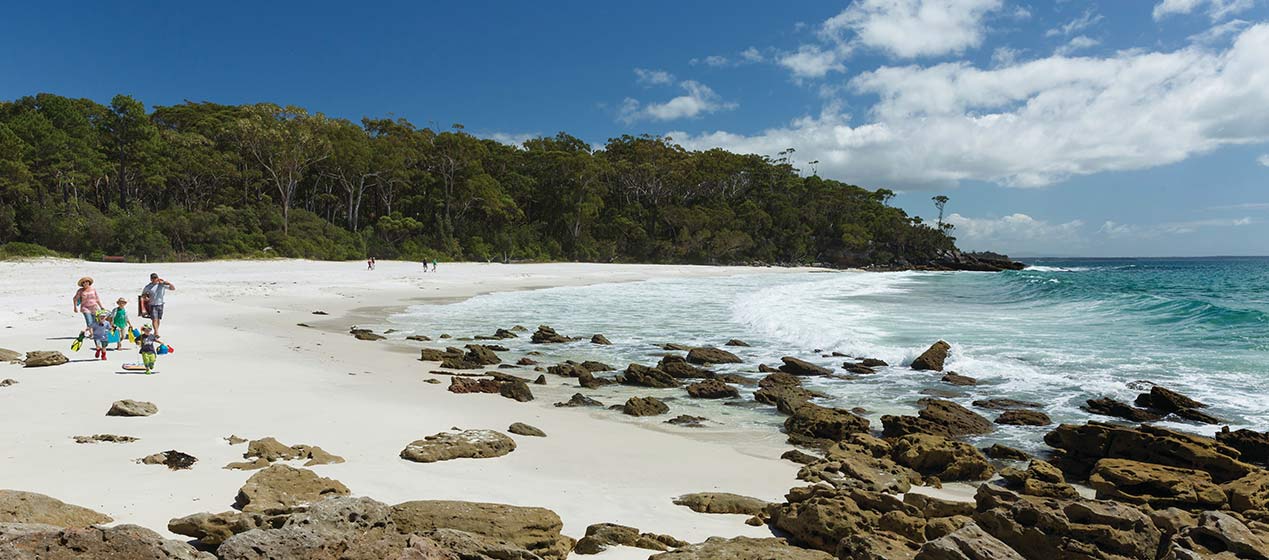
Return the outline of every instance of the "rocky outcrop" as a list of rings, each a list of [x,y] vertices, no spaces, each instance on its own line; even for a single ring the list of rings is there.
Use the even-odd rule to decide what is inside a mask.
[[[1184,419],[1207,424],[1217,424],[1222,423],[1220,419],[1200,410],[1209,406],[1185,395],[1158,385],[1153,385],[1149,392],[1140,394],[1134,402],[1137,406],[1146,408],[1164,415],[1170,414]]]
[[[458,432],[442,432],[410,443],[400,453],[401,458],[415,462],[428,463],[463,458],[489,458],[503,456],[515,450],[516,445],[513,439],[499,432],[491,430],[466,430]]]
[[[1196,525],[1184,529],[1174,540],[1174,550],[1177,558],[1249,559],[1262,560],[1269,560],[1269,529],[1259,524],[1260,531],[1253,531],[1247,524],[1226,512],[1208,511],[1200,514]]]
[[[457,356],[452,352],[448,351],[441,357],[441,368],[462,370],[481,369],[502,363],[493,348],[489,346],[476,344],[470,344],[465,347],[466,351]]]
[[[30,492],[0,489],[0,523],[48,525],[59,527],[83,527],[112,522],[112,518],[104,514],[79,506],[66,503],[46,495]]]
[[[665,551],[673,547],[685,546],[690,544],[670,536],[650,533],[642,533],[636,528],[609,523],[600,523],[587,527],[585,536],[577,542],[574,548],[574,552],[581,555],[597,554],[604,551],[610,546],[625,546],[656,551]]]
[[[391,507],[391,518],[397,532],[426,534],[439,528],[466,532],[510,543],[547,559],[564,559],[573,548],[574,540],[561,534],[563,524],[558,515],[546,508],[512,506],[501,504],[470,502],[428,500],[407,502]]]
[[[276,515],[272,516],[256,513],[245,513],[237,511],[228,511],[214,514],[205,512],[172,519],[168,522],[167,529],[173,533],[193,538],[203,545],[209,547],[216,547],[234,535],[255,529],[281,525],[285,520],[284,516]]]
[[[552,343],[564,343],[571,342],[575,339],[557,333],[553,328],[542,324],[531,336],[531,342],[539,344]]]
[[[502,396],[520,402],[528,402],[534,400],[534,396],[527,383],[521,380],[507,380],[499,383],[499,388],[498,393]]]
[[[1079,499],[1079,493],[1067,483],[1061,471],[1051,464],[1040,460],[1032,460],[1025,471],[1011,468],[1004,469],[1000,474],[1009,488],[1024,495],[1053,498],[1068,499]]]
[[[913,361],[910,367],[915,370],[923,370],[942,371],[947,357],[951,349],[950,345],[946,342],[941,340],[935,343]]]
[[[924,398],[917,403],[922,407],[917,417],[888,415],[882,417],[884,437],[897,437],[909,434],[923,433],[947,437],[957,437],[990,433],[994,430],[994,425],[987,419],[951,401],[931,398]]]
[[[811,363],[797,358],[787,356],[780,359],[784,363],[778,369],[783,372],[793,375],[802,376],[817,376],[828,375],[832,373],[830,369],[820,366]]]
[[[662,358],[657,367],[675,379],[685,379],[708,378],[714,375],[710,370],[694,366],[688,363],[684,357],[670,355]]]
[[[826,446],[845,439],[852,434],[868,432],[870,424],[868,420],[847,410],[825,407],[805,402],[799,402],[790,408],[790,417],[784,422],[784,428],[790,442],[801,445]]]
[[[1149,505],[1158,509],[1170,507],[1193,510],[1220,509],[1228,500],[1222,489],[1213,482],[1210,475],[1204,471],[1165,466],[1124,459],[1107,458],[1097,461],[1087,483],[1097,491],[1097,499],[1112,499],[1123,502]]]
[[[740,363],[743,361],[736,355],[721,349],[710,347],[699,347],[690,349],[685,359],[690,363],[701,365],[734,363]]]
[[[903,493],[908,491],[912,485],[922,483],[922,476],[911,469],[900,465],[890,458],[893,449],[890,443],[863,433],[850,435],[844,440],[825,449],[823,459],[812,457],[798,473],[798,479],[811,483],[827,483],[838,488],[854,488],[875,492]]]
[[[673,500],[674,504],[687,507],[693,511],[700,513],[715,514],[729,514],[762,515],[771,504],[765,500],[729,493],[707,492],[682,495]]]
[[[1011,447],[996,443],[983,450],[988,457],[993,459],[1019,461],[1028,461],[1031,457],[1028,453]]]
[[[624,372],[617,377],[617,382],[626,385],[654,388],[671,388],[680,386],[679,381],[667,373],[659,369],[632,363]]]
[[[915,556],[915,560],[1027,560],[1002,541],[988,534],[972,522],[949,534],[926,543]]]
[[[1046,434],[1044,440],[1050,446],[1058,450],[1053,462],[1069,475],[1078,480],[1086,479],[1097,462],[1106,458],[1125,459],[1168,466],[1206,471],[1217,484],[1239,479],[1251,473],[1256,467],[1239,460],[1238,451],[1211,438],[1182,433],[1153,426],[1134,428],[1091,422],[1084,425],[1063,424]]]
[[[625,404],[622,409],[623,414],[638,417],[660,415],[668,412],[669,408],[665,403],[653,397],[631,397]]]
[[[934,477],[942,481],[986,480],[994,474],[994,468],[981,452],[969,444],[939,436],[924,434],[910,434],[897,438],[892,444],[891,458],[898,464],[910,468],[927,477]]]
[[[703,543],[681,547],[673,551],[651,556],[650,560],[834,560],[834,556],[825,552],[801,548],[789,545],[783,538],[762,538],[740,537],[729,539],[718,537],[711,537]]]
[[[682,427],[697,428],[704,427],[708,419],[704,417],[688,415],[680,415],[665,421],[665,423]]]
[[[372,330],[368,329],[354,327],[349,331],[357,340],[372,341],[383,340],[387,337],[374,333]]]
[[[1146,514],[1132,506],[1111,501],[1083,500],[1060,500],[1021,495],[992,484],[982,484],[975,497],[977,507],[972,519],[982,529],[1028,559],[1044,558],[1105,560],[1156,559],[1162,540],[1162,534]]]
[[[1043,426],[1052,424],[1052,421],[1047,414],[1039,411],[1029,410],[1007,410],[997,417],[994,422],[1001,425]]]
[[[1215,436],[1218,441],[1240,452],[1242,460],[1250,462],[1264,464],[1269,461],[1269,433],[1262,433],[1247,429],[1242,429],[1231,431],[1228,426],[1224,426]]]
[[[591,341],[592,344],[601,345],[612,345],[612,342],[608,339],[602,334],[596,334],[592,336]]]
[[[1162,415],[1145,409],[1137,408],[1112,398],[1105,397],[1087,400],[1085,405],[1080,407],[1089,413],[1120,418],[1134,422],[1149,422],[1161,419]]]
[[[211,554],[199,551],[186,543],[165,539],[153,531],[134,525],[123,525],[111,527],[65,528],[50,525],[30,524],[0,524],[0,558],[18,560],[109,560],[132,559],[161,560],[216,560]]]
[[[941,379],[941,381],[952,385],[961,386],[972,386],[977,385],[977,379],[954,372],[947,372]]]
[[[328,452],[320,447],[302,444],[288,446],[271,437],[248,441],[248,448],[243,455],[244,459],[254,459],[253,461],[232,463],[225,466],[226,469],[250,470],[264,468],[277,461],[304,460],[304,466],[311,466],[343,463],[344,459]]]
[[[1004,410],[1028,408],[1040,408],[1044,405],[1040,403],[1003,398],[994,398],[990,399],[976,400],[971,403],[975,407],[989,409]]]
[[[465,353],[459,348],[449,347],[443,350],[434,348],[425,348],[421,349],[420,361],[443,362],[448,359],[456,359],[461,360]]]
[[[334,496],[341,496],[349,494],[349,489],[337,480],[321,477],[312,471],[294,468],[286,465],[275,464],[253,475],[239,490],[235,505],[244,512],[269,514],[286,513],[315,502]]]
[[[149,416],[158,413],[157,406],[149,402],[126,399],[114,402],[105,415],[109,416],[138,417]]]
[[[451,377],[448,391],[457,394],[485,393],[490,394],[496,394],[500,392],[502,384],[496,380],[490,379],[477,379],[461,377]]]
[[[56,351],[31,351],[26,353],[23,363],[25,367],[45,367],[61,365],[66,363],[70,360],[60,352]]]
[[[554,406],[559,407],[600,407],[604,406],[602,402],[583,395],[580,393],[576,393],[567,401],[554,403]]]
[[[517,422],[510,425],[507,431],[512,434],[530,437],[546,437],[546,433],[540,429],[530,425],[518,422]]]
[[[712,399],[735,398],[739,396],[739,392],[736,388],[716,379],[708,379],[704,381],[691,384],[687,388],[688,395],[693,398]]]

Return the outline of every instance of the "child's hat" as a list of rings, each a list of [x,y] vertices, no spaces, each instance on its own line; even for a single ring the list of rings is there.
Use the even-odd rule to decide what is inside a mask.
[[[107,315],[107,311],[103,309],[100,309],[96,311],[95,315],[98,317],[103,317]]]
[[[144,324],[141,326],[141,330],[151,330],[151,326],[148,324]]]
[[[124,304],[127,303],[128,300],[125,298],[121,297],[117,299],[116,303],[120,304]]]

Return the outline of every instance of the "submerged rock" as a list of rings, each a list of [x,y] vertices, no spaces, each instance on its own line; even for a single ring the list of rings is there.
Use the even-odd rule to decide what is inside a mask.
[[[1090,413],[1106,416],[1116,417],[1135,422],[1149,422],[1161,419],[1162,415],[1145,409],[1137,408],[1112,398],[1105,397],[1087,400],[1085,405],[1081,408]]]
[[[680,415],[665,422],[665,423],[684,427],[690,427],[694,428],[699,427],[703,427],[704,423],[708,421],[708,419],[704,417],[688,415]]]
[[[739,396],[739,390],[717,379],[707,379],[707,380],[689,385],[687,389],[688,394],[693,398],[710,399],[735,398]]]
[[[596,334],[592,336],[591,341],[592,344],[601,345],[610,345],[613,343],[602,334]]]
[[[804,376],[817,376],[828,375],[833,372],[829,369],[797,358],[785,356],[781,358],[783,364],[778,369],[783,372],[793,375]]]
[[[977,379],[967,376],[962,375],[956,372],[947,372],[941,379],[943,382],[959,386],[970,386],[977,385]]]
[[[1002,425],[1044,426],[1052,424],[1052,421],[1047,414],[1039,411],[1029,410],[1009,410],[1004,412],[996,418],[995,423]]]
[[[972,405],[979,408],[1006,410],[1024,408],[1040,408],[1044,405],[1040,403],[1003,398],[992,398],[994,399],[973,400]]]

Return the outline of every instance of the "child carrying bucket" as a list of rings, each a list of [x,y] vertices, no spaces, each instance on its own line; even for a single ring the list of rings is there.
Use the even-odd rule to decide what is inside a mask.
[[[146,374],[152,374],[157,358],[157,348],[161,343],[158,336],[153,334],[150,324],[146,324],[141,327],[141,335],[138,340],[139,349],[145,369]]]
[[[121,350],[122,341],[126,338],[132,339],[131,335],[133,328],[127,313],[126,307],[128,300],[122,297],[117,300],[117,306],[112,312],[111,319],[115,332],[118,333],[118,339],[116,343],[116,350]]]

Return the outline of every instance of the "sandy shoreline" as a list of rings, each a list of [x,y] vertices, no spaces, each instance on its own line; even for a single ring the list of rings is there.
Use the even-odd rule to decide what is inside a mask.
[[[343,464],[313,467],[319,474],[340,480],[356,494],[391,503],[414,499],[458,499],[548,507],[564,518],[565,533],[578,538],[591,523],[616,522],[697,542],[709,536],[770,535],[770,529],[745,526],[743,515],[701,515],[669,502],[677,494],[719,490],[776,500],[795,484],[796,465],[776,458],[787,445],[771,445],[771,454],[743,452],[725,443],[592,418],[589,412],[519,403],[493,395],[452,395],[441,385],[423,384],[428,368],[414,352],[386,351],[392,344],[358,341],[346,333],[348,327],[410,304],[454,300],[486,292],[685,276],[778,273],[785,269],[627,265],[552,264],[532,265],[444,264],[436,274],[420,272],[415,263],[381,262],[373,273],[360,264],[299,261],[214,262],[147,265],[41,260],[0,264],[0,347],[21,351],[46,349],[67,352],[73,362],[59,367],[28,369],[0,364],[0,378],[15,378],[20,384],[0,390],[0,423],[9,428],[0,434],[0,487],[38,492],[101,511],[121,523],[134,523],[164,532],[168,519],[196,512],[229,510],[235,493],[251,473],[220,468],[241,458],[243,446],[229,446],[222,438],[232,434],[250,438],[273,436],[285,443],[317,445],[348,460]],[[103,299],[134,298],[152,268],[178,286],[169,298],[163,338],[178,350],[160,359],[158,376],[120,374],[119,363],[136,360],[135,351],[111,352],[108,362],[91,361],[88,349],[71,355],[67,347],[81,322],[69,304],[76,277],[93,275]],[[454,427],[502,429],[519,420],[547,431],[548,438],[516,438],[520,448],[504,458],[416,464],[397,458],[407,442]],[[172,448],[200,459],[192,470],[177,472],[132,462],[137,458]],[[126,398],[155,402],[161,412],[148,418],[105,417],[111,401]],[[98,433],[122,434],[142,438],[131,444],[75,444],[71,437]]]

